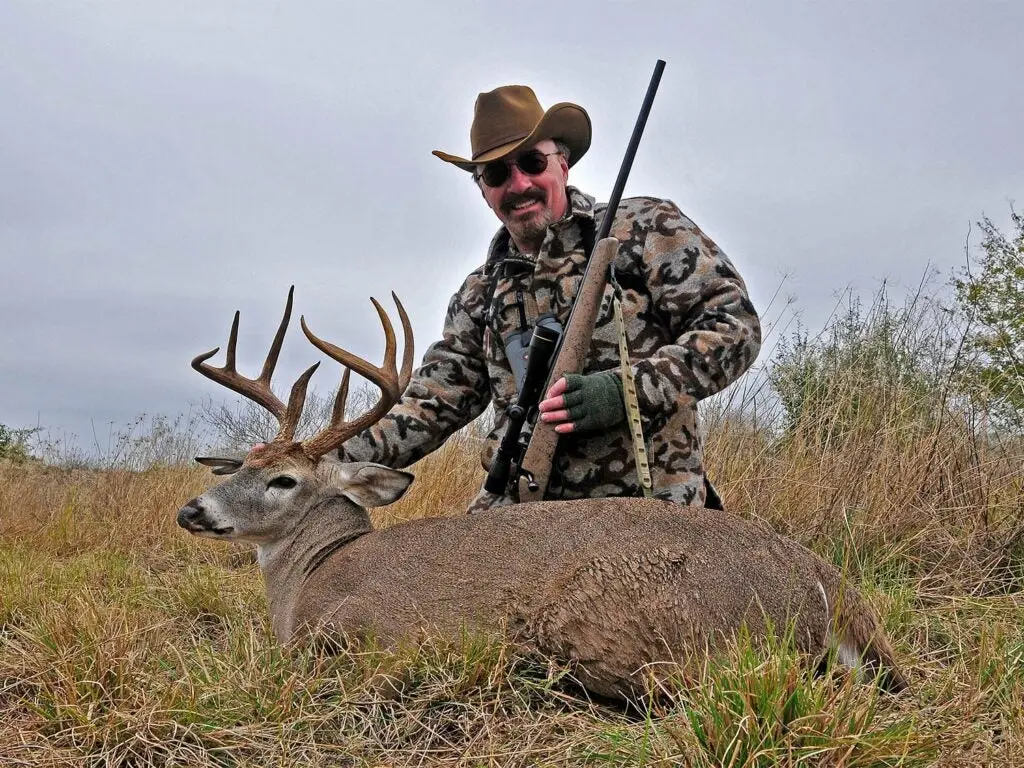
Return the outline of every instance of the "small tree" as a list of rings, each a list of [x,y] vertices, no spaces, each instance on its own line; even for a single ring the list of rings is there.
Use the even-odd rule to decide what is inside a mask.
[[[969,260],[965,270],[953,281],[958,304],[967,313],[970,323],[968,334],[969,349],[974,353],[966,370],[965,388],[998,418],[1007,419],[1018,426],[1024,425],[1024,217],[1011,207],[1012,235],[1004,235],[987,216],[978,224],[984,236],[980,245],[981,256],[973,269]]]
[[[13,429],[0,423],[0,458],[20,464],[32,458],[28,445],[28,440],[40,430],[38,428],[28,429]]]

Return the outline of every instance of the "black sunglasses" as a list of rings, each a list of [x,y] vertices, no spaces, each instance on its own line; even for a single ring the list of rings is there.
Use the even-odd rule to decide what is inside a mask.
[[[524,153],[515,158],[512,162],[524,173],[532,176],[541,174],[546,170],[549,156],[561,154],[558,150],[547,154],[535,149]],[[511,174],[510,163],[505,160],[498,160],[485,164],[482,171],[474,174],[474,178],[481,179],[488,187],[499,187],[507,181]]]

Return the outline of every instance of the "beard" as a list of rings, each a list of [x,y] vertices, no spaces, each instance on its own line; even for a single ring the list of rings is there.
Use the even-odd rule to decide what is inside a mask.
[[[545,210],[534,215],[524,220],[515,220],[507,223],[506,227],[517,240],[536,242],[542,241],[548,228],[552,222],[552,218],[549,212]]]
[[[510,195],[503,200],[501,208],[505,216],[505,226],[517,241],[524,241],[538,244],[543,241],[546,231],[553,221],[550,209],[547,205],[546,197],[541,190],[529,190],[522,194]],[[525,218],[517,218],[513,209],[514,205],[524,202],[534,202],[538,202],[543,206],[541,210]]]

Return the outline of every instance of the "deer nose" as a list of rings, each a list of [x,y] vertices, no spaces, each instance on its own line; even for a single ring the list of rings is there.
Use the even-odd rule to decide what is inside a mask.
[[[206,511],[198,498],[194,498],[185,504],[179,511],[177,515],[177,522],[180,527],[190,530],[195,528]]]

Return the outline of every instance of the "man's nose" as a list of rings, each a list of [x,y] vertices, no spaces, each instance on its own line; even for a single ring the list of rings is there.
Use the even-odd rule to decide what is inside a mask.
[[[532,183],[531,176],[525,173],[516,165],[512,164],[510,168],[510,176],[507,182],[507,190],[514,192],[521,192],[531,187]]]

